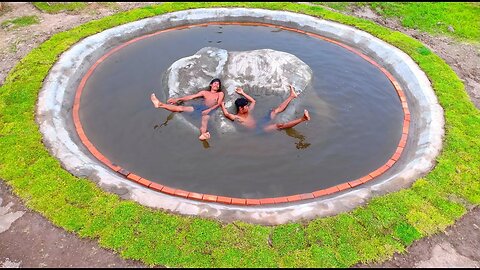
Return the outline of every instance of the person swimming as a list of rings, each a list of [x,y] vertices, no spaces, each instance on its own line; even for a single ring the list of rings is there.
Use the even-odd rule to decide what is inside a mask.
[[[223,101],[220,106],[225,117],[246,127],[249,129],[257,129],[257,121],[252,117],[252,112],[255,108],[256,102],[252,97],[245,93],[243,89],[237,86],[235,92],[243,96],[234,101],[237,108],[237,114],[229,113]],[[304,110],[303,116],[291,121],[283,123],[272,123],[272,122],[278,114],[284,111],[292,100],[298,97],[298,95],[295,91],[293,86],[289,84],[290,90],[290,96],[277,107],[271,111],[268,119],[262,123],[262,130],[267,132],[275,130],[287,129],[295,126],[302,122],[311,120],[308,110]]]
[[[155,93],[151,93],[151,100],[155,108],[162,108],[172,112],[188,112],[201,111],[202,118],[201,122],[200,133],[199,139],[203,141],[210,138],[210,134],[207,130],[208,121],[210,117],[210,113],[214,110],[220,106],[224,98],[224,94],[221,89],[221,83],[220,79],[216,78],[209,83],[210,88],[208,91],[206,90],[201,91],[195,94],[177,98],[171,98],[167,100],[167,103],[163,103],[156,97]],[[190,106],[186,106],[178,105],[178,103],[194,99],[200,97],[204,97],[204,103],[200,105],[196,104]]]

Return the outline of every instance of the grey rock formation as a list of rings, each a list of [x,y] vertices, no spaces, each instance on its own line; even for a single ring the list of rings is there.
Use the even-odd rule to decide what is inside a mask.
[[[293,54],[267,49],[237,52],[211,47],[205,47],[191,56],[180,59],[171,65],[164,76],[162,87],[167,98],[189,95],[208,88],[210,81],[214,78],[220,78],[222,82],[222,88],[225,94],[225,104],[230,112],[236,112],[234,102],[239,96],[235,91],[235,87],[241,87],[250,95],[257,100],[256,111],[266,114],[271,109],[273,104],[278,104],[289,95],[289,84],[293,85],[300,98],[302,92],[307,91],[312,88],[312,69]],[[235,127],[231,121],[225,118],[219,108],[211,118],[209,124],[209,130],[216,129],[221,134],[235,131]],[[278,121],[287,121],[293,119],[296,108],[302,99],[297,97],[283,113],[278,115]],[[181,115],[177,116],[190,127],[199,125],[189,122]],[[267,102],[275,96],[280,97],[271,102]]]

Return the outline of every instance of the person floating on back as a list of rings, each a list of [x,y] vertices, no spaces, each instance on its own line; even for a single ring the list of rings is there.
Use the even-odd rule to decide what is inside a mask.
[[[155,108],[162,108],[172,112],[186,112],[201,111],[202,116],[199,139],[203,141],[210,138],[210,134],[207,130],[208,121],[210,117],[209,114],[214,110],[220,106],[224,99],[224,94],[221,90],[221,83],[220,79],[216,78],[210,82],[210,89],[201,91],[198,93],[178,98],[171,98],[167,100],[167,103],[161,103],[158,99],[153,92],[151,95],[151,100]],[[204,97],[204,104],[200,105],[184,106],[177,104],[180,102],[191,100],[200,97]]]
[[[251,113],[254,110],[256,102],[253,98],[244,92],[242,88],[237,87],[235,91],[239,94],[245,97],[238,98],[235,102],[238,111],[236,115],[228,112],[223,101],[221,104],[221,108],[225,116],[229,119],[237,122],[246,127],[250,129],[255,129],[257,126],[256,122]],[[294,89],[293,85],[289,85],[290,89],[290,93],[289,97],[285,100],[276,108],[272,110],[269,116],[269,120],[266,125],[262,126],[264,131],[269,131],[285,129],[293,127],[300,123],[304,121],[309,121],[310,118],[308,110],[304,110],[303,116],[294,120],[284,123],[271,123],[278,113],[283,112],[287,107],[290,102],[298,96]]]

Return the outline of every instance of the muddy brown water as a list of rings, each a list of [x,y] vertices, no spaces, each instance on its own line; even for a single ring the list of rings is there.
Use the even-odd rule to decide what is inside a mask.
[[[382,72],[359,56],[333,43],[299,33],[263,26],[211,25],[167,32],[134,42],[109,56],[93,72],[86,84],[80,102],[80,119],[87,136],[100,152],[116,164],[149,180],[174,188],[201,193],[243,198],[264,198],[300,194],[326,188],[362,177],[383,165],[394,153],[401,136],[403,115],[400,101],[392,84]],[[294,54],[313,69],[313,90],[299,96],[296,116],[301,116],[304,108],[309,110],[312,120],[300,124],[292,129],[264,134],[243,131],[233,134],[219,134],[212,130],[212,138],[206,143],[200,142],[196,133],[168,111],[154,108],[150,100],[150,94],[154,91],[163,102],[166,98],[161,85],[162,75],[171,64],[181,58],[192,55],[200,49],[208,46],[216,47],[232,51],[243,51],[268,48]],[[256,117],[262,117],[268,109],[279,104],[283,99],[271,96],[258,98]],[[201,118],[182,114],[199,127]]]

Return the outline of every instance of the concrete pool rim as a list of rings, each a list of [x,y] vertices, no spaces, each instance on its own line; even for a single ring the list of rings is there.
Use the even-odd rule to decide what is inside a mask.
[[[253,222],[257,221],[271,224],[285,222],[281,215],[291,215],[290,220],[333,214],[351,209],[362,203],[374,195],[380,194],[408,186],[420,175],[429,171],[433,165],[434,159],[439,152],[443,130],[443,116],[442,111],[425,76],[407,55],[382,41],[378,46],[379,40],[368,34],[350,27],[305,15],[290,12],[237,8],[230,9],[220,8],[182,11],[166,14],[113,28],[85,39],[67,51],[52,69],[39,96],[38,111],[37,115],[40,123],[41,131],[51,152],[61,160],[65,168],[76,175],[85,175],[85,170],[79,164],[79,159],[87,157],[87,161],[80,160],[80,164],[88,164],[91,175],[95,175],[100,186],[118,186],[131,188],[126,197],[138,201],[143,204],[185,214],[199,214],[204,216],[221,218],[222,212],[231,211],[226,216],[242,219],[241,216],[251,216],[246,220],[252,220],[253,211],[258,215],[266,217],[263,221],[253,218]],[[366,37],[373,40],[369,45],[379,49],[380,44],[400,55],[400,59],[404,63],[409,61],[407,67],[413,69],[418,76],[417,85],[411,86],[407,84],[407,88],[415,89],[419,85],[424,88],[422,93],[406,93],[416,99],[420,96],[419,103],[423,106],[422,102],[432,107],[429,113],[424,114],[430,118],[425,120],[429,129],[421,142],[422,148],[433,149],[434,151],[424,150],[409,163],[401,163],[408,169],[388,175],[379,183],[351,191],[345,191],[327,198],[311,200],[307,203],[299,202],[304,210],[299,212],[290,204],[284,204],[273,207],[251,207],[252,211],[240,206],[228,207],[214,203],[202,202],[180,199],[175,199],[168,195],[152,198],[152,194],[147,191],[139,189],[135,184],[119,182],[118,175],[113,174],[89,159],[77,146],[62,142],[56,142],[52,139],[69,136],[65,129],[52,135],[52,131],[45,128],[52,128],[51,122],[55,122],[54,128],[60,128],[63,120],[54,116],[62,113],[50,111],[49,116],[41,103],[47,104],[52,108],[59,109],[62,103],[52,106],[52,100],[48,101],[48,95],[44,90],[59,87],[59,79],[54,77],[60,73],[63,68],[74,64],[64,59],[65,55],[76,52],[76,61],[80,56],[85,57],[85,41],[90,40],[90,50],[98,45],[98,35],[117,39],[125,33],[133,33],[135,29],[142,29],[157,22],[168,22],[166,27],[170,27],[176,23],[180,25],[192,24],[192,21],[208,21],[219,18],[218,14],[222,14],[224,20],[236,20],[240,17],[244,19],[262,21],[269,20],[278,25],[284,23],[285,28],[294,23],[301,27],[312,28],[311,24],[322,26],[320,32],[334,38],[349,36],[351,41],[357,39],[357,43],[368,42],[361,39]],[[50,93],[49,97],[60,101],[64,93],[59,92],[55,94]],[[216,211],[202,211],[211,213],[201,213],[201,208],[207,208]],[[417,76],[408,76],[404,81],[410,81]],[[77,61],[76,69],[81,69]],[[305,208],[314,208],[308,212]],[[404,147],[407,142],[404,137]],[[405,101],[404,113],[407,104]],[[242,212],[232,215],[233,212]],[[277,214],[281,210],[283,214]]]

